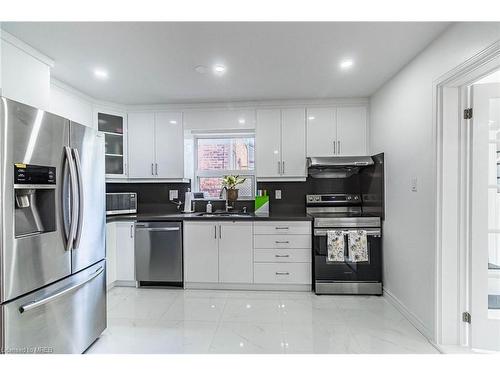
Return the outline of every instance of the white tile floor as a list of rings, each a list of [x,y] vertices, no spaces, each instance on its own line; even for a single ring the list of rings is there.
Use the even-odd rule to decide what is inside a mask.
[[[108,328],[86,353],[310,353],[437,353],[434,347],[390,304],[382,297],[346,296],[319,296],[304,292],[271,292],[209,291],[120,288],[116,287],[108,292]]]

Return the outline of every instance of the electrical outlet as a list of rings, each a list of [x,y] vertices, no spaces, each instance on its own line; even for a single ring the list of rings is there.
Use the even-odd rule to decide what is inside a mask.
[[[171,200],[178,199],[178,190],[169,190],[169,199]]]
[[[280,200],[281,198],[281,190],[276,190],[275,193],[275,199]]]
[[[418,184],[417,177],[412,177],[410,181],[410,190],[413,192],[417,192],[418,190]]]

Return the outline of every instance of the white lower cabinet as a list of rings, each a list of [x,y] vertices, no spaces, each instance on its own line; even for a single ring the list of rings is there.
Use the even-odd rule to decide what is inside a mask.
[[[251,222],[234,221],[222,222],[184,222],[184,279],[186,283],[252,283],[253,276],[252,241],[253,226]]]
[[[252,236],[253,230],[251,222],[243,222],[224,222],[219,224],[219,282],[224,283],[252,283],[253,279],[253,263],[252,254],[253,250],[252,241]]]
[[[184,281],[188,283],[190,282],[207,283],[214,283],[218,282],[219,268],[218,253],[219,255],[217,230],[219,224],[215,222],[184,222],[184,230],[183,241],[184,247],[183,251],[184,267]]]
[[[134,246],[134,222],[115,222],[115,233],[114,250],[116,283],[124,282],[129,283],[135,282],[135,269]],[[108,264],[110,261],[108,258]]]
[[[254,284],[281,284],[310,285],[312,282],[311,257],[311,222],[256,222],[254,226]]]
[[[256,263],[254,266],[254,279],[255,283],[272,284],[311,284],[311,263],[277,263]]]

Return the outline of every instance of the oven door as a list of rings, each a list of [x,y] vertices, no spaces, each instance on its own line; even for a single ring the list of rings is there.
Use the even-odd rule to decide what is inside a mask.
[[[314,278],[316,282],[381,282],[382,278],[382,262],[381,239],[381,228],[352,228],[352,230],[367,230],[367,235],[368,257],[368,262],[351,262],[347,260],[343,262],[327,262],[327,230],[337,230],[346,231],[346,228],[315,228],[313,239],[314,267]],[[345,236],[346,256],[348,254],[347,243],[347,233]]]

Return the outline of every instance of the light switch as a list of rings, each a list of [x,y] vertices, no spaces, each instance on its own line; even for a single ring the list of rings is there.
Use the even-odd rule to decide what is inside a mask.
[[[169,200],[171,200],[178,199],[178,190],[169,190]]]
[[[275,193],[275,199],[280,200],[281,198],[281,190],[276,190]]]
[[[416,192],[418,191],[417,184],[418,180],[417,182],[417,177],[412,177],[410,181],[410,188],[412,192]]]

